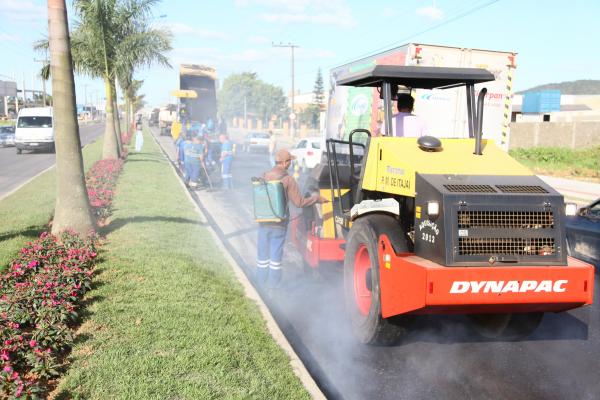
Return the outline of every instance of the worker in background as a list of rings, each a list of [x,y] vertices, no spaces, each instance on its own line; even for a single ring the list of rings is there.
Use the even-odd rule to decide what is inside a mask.
[[[141,121],[140,124],[136,126],[135,145],[135,150],[136,152],[140,152],[142,148],[144,140],[143,139],[143,134],[141,125]]]
[[[209,133],[213,133],[214,131],[214,122],[211,116],[207,120],[206,125],[206,129]]]
[[[221,154],[220,159],[221,163],[222,185],[222,189],[232,189],[233,187],[231,169],[231,164],[233,160],[233,144],[226,134],[220,134],[219,137],[219,141],[221,144]]]
[[[275,166],[275,155],[277,144],[276,139],[274,133],[270,130],[268,131],[269,137],[269,156],[271,168]]]
[[[184,170],[184,165],[185,155],[184,151],[185,143],[187,139],[187,135],[186,132],[182,131],[180,135],[178,137],[175,143],[176,149],[176,158],[178,166],[183,172]]]
[[[427,128],[424,120],[420,117],[413,114],[412,113],[414,106],[414,99],[409,93],[400,93],[397,100],[398,114],[395,115],[393,121],[393,136],[400,137],[421,137],[427,135]]]
[[[193,136],[191,143],[189,140],[185,142],[184,149],[185,161],[184,159],[185,173],[184,177],[187,185],[191,188],[196,188],[198,179],[200,174],[201,164],[204,160],[204,147],[199,136]]]
[[[258,239],[257,272],[256,276],[259,285],[265,285],[269,288],[275,288],[279,286],[282,278],[281,264],[283,255],[283,250],[288,222],[288,218],[280,222],[259,222]],[[315,195],[308,197],[303,197],[294,178],[288,174],[288,170],[294,158],[287,149],[282,149],[277,151],[274,157],[275,161],[275,166],[269,171],[264,174],[263,178],[268,181],[273,180],[281,181],[286,195],[286,199],[299,208],[308,207],[318,203],[324,203],[329,201],[320,195]]]

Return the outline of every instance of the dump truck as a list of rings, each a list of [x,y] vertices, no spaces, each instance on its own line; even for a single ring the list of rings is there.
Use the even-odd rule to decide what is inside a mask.
[[[501,147],[507,151],[510,134],[513,82],[516,69],[517,54],[513,52],[463,48],[414,43],[409,43],[402,46],[350,62],[332,69],[330,73],[330,89],[327,113],[326,134],[328,138],[346,138],[350,131],[357,128],[368,129],[375,137],[381,134],[383,119],[383,103],[377,88],[369,87],[348,87],[336,84],[340,78],[356,71],[376,65],[483,68],[494,74],[495,80],[486,84],[487,91],[484,101],[484,108],[486,116],[483,127],[484,138],[493,140]],[[415,101],[415,113],[425,120],[429,133],[434,136],[465,138],[469,133],[467,126],[468,120],[465,99],[465,88],[463,86],[442,91],[434,91],[427,89],[416,89],[414,93]],[[482,85],[475,84],[476,95]]]
[[[346,308],[357,338],[365,344],[391,344],[409,330],[408,322],[418,314],[468,314],[479,332],[486,337],[514,339],[528,336],[538,327],[545,312],[560,312],[593,303],[594,267],[568,256],[565,237],[565,215],[574,213],[575,205],[565,204],[563,196],[511,157],[493,140],[483,137],[485,103],[488,93],[484,85],[492,85],[497,76],[483,68],[456,68],[375,64],[337,77],[337,85],[377,91],[381,98],[385,130],[375,137],[367,128],[353,128],[340,137],[326,140],[326,160],[313,170],[304,187],[307,194],[316,193],[329,198],[332,202],[306,209],[301,217],[292,220],[292,240],[302,254],[307,272],[338,270],[343,277]],[[437,96],[461,87],[467,120],[465,135],[455,135],[453,124],[448,127],[449,136],[395,137],[392,131],[393,104],[399,93],[412,93],[427,90]]]
[[[192,64],[180,64],[179,90],[193,90],[198,95],[194,98],[190,97],[180,99],[180,107],[184,107],[188,120],[201,123],[205,123],[210,119],[216,121],[217,112],[216,87],[217,74],[215,68],[209,66]]]

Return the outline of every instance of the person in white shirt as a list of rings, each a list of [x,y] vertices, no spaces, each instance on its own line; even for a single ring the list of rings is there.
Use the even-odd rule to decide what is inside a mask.
[[[393,136],[400,137],[421,137],[428,134],[425,121],[419,116],[412,114],[414,103],[414,99],[410,94],[404,93],[400,93],[397,100],[398,114],[394,115],[392,127]]]

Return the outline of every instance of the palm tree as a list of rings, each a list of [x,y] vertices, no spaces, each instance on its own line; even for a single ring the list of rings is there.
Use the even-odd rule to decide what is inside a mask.
[[[119,122],[112,110],[118,112],[116,105],[116,79],[125,74],[132,74],[136,68],[157,63],[169,66],[167,59],[163,53],[171,49],[171,36],[169,32],[148,27],[148,19],[152,8],[159,0],[75,0],[74,4],[80,18],[79,22],[73,34],[73,53],[76,69],[95,77],[100,77],[105,81],[106,101],[106,127],[104,139],[103,158],[117,158],[119,154],[120,132]]]
[[[121,149],[116,87],[117,77],[124,91],[130,93],[128,87],[133,81],[133,74],[136,68],[158,64],[170,67],[168,60],[164,53],[171,50],[171,35],[168,31],[149,27],[148,20],[152,7],[160,0],[74,0],[74,5],[78,15],[77,25],[71,35],[71,50],[75,71],[89,76],[103,79],[105,84],[106,110],[106,120],[103,153],[103,159],[113,159],[118,157]],[[42,40],[33,45],[36,50],[46,50],[49,42]],[[127,102],[131,102],[132,96],[126,96]]]
[[[116,15],[117,11],[117,0],[77,0],[73,2],[79,18],[78,24],[72,35],[72,50],[76,69],[93,77],[100,77],[104,80],[106,103],[106,121],[103,148],[103,159],[115,159],[119,157],[119,150],[115,127],[115,122],[113,112],[113,92],[111,83],[114,79],[114,72],[113,61],[118,38],[114,36]]]
[[[115,70],[118,81],[122,89],[127,105],[128,124],[133,123],[131,107],[137,93],[143,82],[135,80],[133,76],[136,69],[140,67],[148,67],[154,64],[171,67],[167,58],[164,54],[172,49],[171,44],[172,37],[169,31],[150,27],[147,18],[153,5],[158,1],[156,0],[124,0],[124,12],[119,14],[120,20],[118,24],[121,29],[120,35],[121,39],[116,50]],[[131,18],[135,14],[139,18]]]
[[[73,73],[67,14],[65,0],[48,0],[48,16],[50,57],[54,105],[54,119],[56,151],[57,186],[57,198],[52,229],[52,233],[56,234],[67,229],[71,229],[80,234],[86,234],[95,227],[89,205],[89,201],[86,188],[77,119]]]

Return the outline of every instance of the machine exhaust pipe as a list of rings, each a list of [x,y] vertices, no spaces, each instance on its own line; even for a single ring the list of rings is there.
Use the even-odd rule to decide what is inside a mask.
[[[480,92],[478,96],[477,103],[476,124],[475,141],[475,150],[473,154],[482,155],[482,131],[483,119],[484,99],[487,92],[487,88],[483,88]]]

